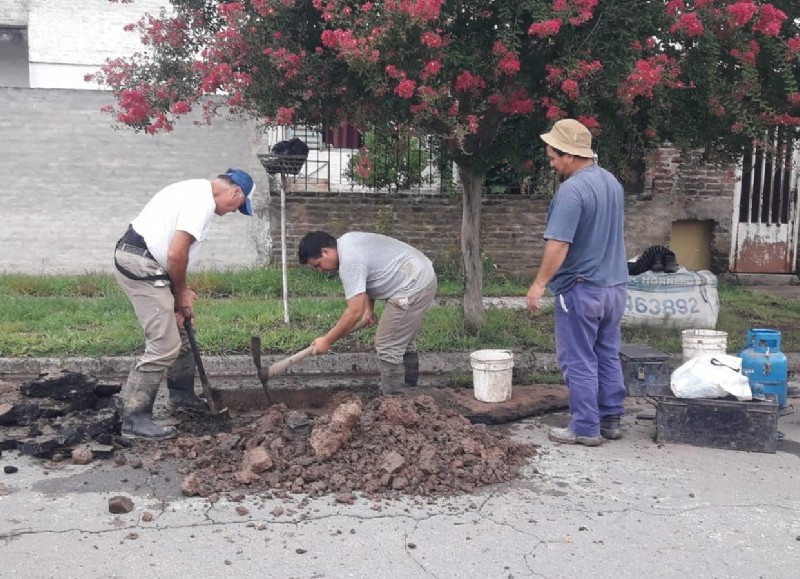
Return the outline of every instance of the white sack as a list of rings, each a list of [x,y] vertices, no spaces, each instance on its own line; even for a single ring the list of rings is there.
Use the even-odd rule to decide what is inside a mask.
[[[723,398],[730,394],[741,400],[746,401],[753,400],[748,378],[741,373],[742,361],[739,357],[715,353],[700,355],[689,360],[674,371],[671,376],[671,390],[676,397],[683,398]]]

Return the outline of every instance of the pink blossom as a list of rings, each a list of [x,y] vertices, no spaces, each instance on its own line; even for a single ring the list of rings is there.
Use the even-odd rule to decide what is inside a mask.
[[[673,16],[680,12],[683,12],[686,8],[684,0],[669,0],[666,5],[666,10],[668,15]]]
[[[559,120],[566,117],[566,113],[562,109],[556,105],[549,105],[546,110],[546,118],[551,121],[555,120]]]
[[[556,35],[559,31],[562,24],[562,20],[558,18],[531,24],[528,30],[528,34],[537,36],[542,38]]]
[[[689,37],[694,37],[702,35],[704,31],[704,27],[698,18],[697,13],[693,12],[689,12],[680,15],[679,19],[674,23],[670,29],[670,32],[681,32],[685,34]]]
[[[399,0],[397,6],[401,12],[405,13],[413,19],[425,22],[437,19],[439,17],[443,0]],[[391,5],[387,2],[387,9]]]
[[[412,80],[408,79],[404,79],[395,87],[394,91],[399,97],[408,99],[411,98],[414,94],[416,86],[416,82]]]
[[[507,114],[527,115],[534,109],[535,101],[530,97],[525,89],[520,89],[511,94],[510,98],[504,100],[499,106],[499,110]]]
[[[561,89],[569,98],[573,99],[577,99],[579,96],[579,87],[578,83],[574,80],[570,79],[565,79],[561,84]]]
[[[441,62],[437,60],[427,61],[424,71],[430,75],[435,75],[439,73],[441,69]]]
[[[455,86],[456,90],[465,92],[473,89],[482,90],[486,85],[485,81],[480,76],[474,75],[470,72],[465,70],[457,76]]]
[[[741,27],[748,23],[758,12],[758,7],[755,3],[748,1],[742,1],[730,5],[727,7],[727,11],[732,20],[733,27]]]
[[[276,118],[276,124],[283,126],[289,126],[293,124],[294,109],[289,107],[279,107],[277,111]]]
[[[467,125],[467,129],[469,133],[477,133],[479,128],[479,121],[475,114],[470,114],[466,116]]]
[[[787,60],[793,57],[800,57],[800,35],[799,35],[792,38],[787,41],[788,49]]]
[[[442,46],[443,42],[441,36],[433,32],[426,31],[421,35],[420,40],[421,44],[431,48],[438,48]]]
[[[758,21],[753,27],[754,31],[760,32],[767,36],[775,37],[779,35],[782,24],[787,19],[787,15],[782,11],[771,4],[766,4],[761,7]]]
[[[598,120],[593,116],[578,115],[577,120],[589,129],[593,136],[599,136],[601,133],[601,126]]]
[[[185,114],[189,113],[192,109],[191,105],[185,101],[179,101],[172,104],[170,111],[174,114]]]
[[[507,52],[502,58],[498,64],[498,70],[500,75],[513,76],[520,71],[520,61],[518,55],[512,52]]]

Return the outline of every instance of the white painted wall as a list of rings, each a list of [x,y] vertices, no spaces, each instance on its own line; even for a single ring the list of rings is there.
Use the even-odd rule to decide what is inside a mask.
[[[0,0],[0,26],[26,26],[28,22],[28,10],[30,0]]]
[[[137,21],[147,12],[157,15],[162,7],[170,6],[168,0],[137,0],[132,3],[111,3],[107,0],[29,0],[28,33],[30,72],[30,87],[38,88],[97,89],[96,85],[84,81],[84,75],[95,71],[108,58],[128,55],[143,49],[136,32],[124,32],[124,26]]]

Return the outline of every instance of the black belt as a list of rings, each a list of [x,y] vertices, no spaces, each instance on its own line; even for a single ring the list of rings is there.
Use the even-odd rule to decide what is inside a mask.
[[[144,238],[140,235],[130,225],[125,233],[118,241],[114,250],[141,256],[156,262],[154,257],[148,249]],[[136,281],[148,281],[169,280],[169,274],[159,274],[143,276],[139,276],[131,272],[119,264],[115,253],[114,262],[116,268],[121,274],[130,279]]]

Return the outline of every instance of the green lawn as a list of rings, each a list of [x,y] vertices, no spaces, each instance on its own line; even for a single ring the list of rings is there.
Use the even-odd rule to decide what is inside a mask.
[[[127,355],[141,352],[143,339],[131,307],[111,276],[91,274],[70,277],[0,276],[0,357]],[[251,335],[260,335],[265,352],[278,354],[296,351],[329,329],[336,321],[345,307],[338,278],[305,269],[292,269],[289,273],[289,326],[284,323],[280,270],[274,268],[239,272],[210,272],[191,275],[190,283],[199,294],[196,324],[198,340],[208,354],[248,354]],[[460,305],[434,307],[425,318],[418,342],[421,351],[451,351],[487,348],[533,349],[538,352],[554,352],[552,311],[546,311],[533,315],[524,310],[487,309],[486,324],[477,335],[467,335]],[[729,332],[728,351],[742,348],[748,328],[767,327],[782,331],[783,351],[800,351],[800,302],[749,291],[744,287],[721,284],[719,288],[721,307],[717,329]],[[657,349],[678,354],[681,350],[680,330],[640,327],[623,329],[623,341],[649,344]],[[524,296],[528,282],[489,279],[483,294],[489,296],[509,295]],[[337,343],[336,351],[370,351],[374,329],[363,330]],[[440,296],[459,297],[462,284],[456,279],[440,280]]]

